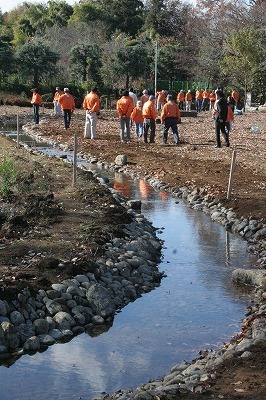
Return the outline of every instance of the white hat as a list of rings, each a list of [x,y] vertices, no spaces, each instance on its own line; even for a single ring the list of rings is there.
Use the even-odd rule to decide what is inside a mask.
[[[64,88],[64,92],[69,92],[69,88]]]
[[[142,93],[144,94],[148,94],[148,90],[145,89],[145,91],[144,89]]]
[[[137,101],[137,106],[141,106],[142,104],[142,102],[141,101]]]

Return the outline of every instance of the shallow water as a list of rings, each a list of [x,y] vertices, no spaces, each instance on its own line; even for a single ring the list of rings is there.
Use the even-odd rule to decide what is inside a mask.
[[[146,182],[137,180],[133,181],[117,173],[112,179],[112,184],[125,195],[142,200],[142,212],[158,229],[158,236],[164,240],[163,258],[159,267],[166,272],[167,277],[163,279],[160,287],[131,303],[115,316],[113,326],[106,332],[93,338],[84,333],[65,344],[56,344],[43,353],[38,353],[33,356],[25,355],[9,368],[1,366],[0,371],[1,400],[18,399],[23,400],[35,398],[40,400],[55,399],[90,399],[101,394],[134,387],[151,379],[163,376],[174,365],[185,359],[189,361],[197,357],[200,349],[216,348],[238,332],[250,298],[249,290],[234,285],[231,280],[231,273],[236,268],[251,268],[255,262],[255,258],[246,252],[246,242],[227,232],[203,213],[192,210],[180,200],[174,199],[166,193],[154,191]]]

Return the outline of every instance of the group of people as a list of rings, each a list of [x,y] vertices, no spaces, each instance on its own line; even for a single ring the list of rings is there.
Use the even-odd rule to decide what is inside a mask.
[[[180,110],[183,110],[185,105],[186,110],[191,110],[192,94],[190,90],[185,94],[183,90],[179,92],[176,99],[170,94],[163,90],[156,93],[156,97],[145,89],[141,94],[139,101],[132,87],[130,90],[125,90],[116,104],[116,108],[120,123],[120,136],[121,142],[128,142],[131,138],[131,127],[134,127],[136,137],[142,138],[144,143],[154,143],[155,139],[156,121],[163,124],[162,140],[163,144],[167,144],[169,128],[171,128],[174,142],[177,144],[179,140],[178,127],[180,120]],[[217,148],[221,148],[221,143],[220,134],[222,134],[228,147],[230,146],[229,135],[234,117],[234,109],[237,105],[239,97],[238,93],[234,89],[226,101],[222,88],[209,92],[207,88],[203,92],[197,87],[195,95],[195,100],[196,110],[212,110],[212,115],[215,123],[216,143]],[[97,139],[96,127],[97,123],[97,118],[100,112],[100,100],[97,87],[95,86],[85,96],[83,102],[83,108],[86,112],[86,118],[84,132],[84,138]],[[64,88],[63,93],[58,86],[56,89],[53,100],[54,106],[54,115],[58,115],[63,116],[65,129],[70,128],[71,116],[75,108],[75,103],[74,98],[69,92],[69,88]],[[35,124],[39,124],[39,108],[42,101],[42,97],[36,88],[31,90],[33,93],[31,102],[33,105]]]

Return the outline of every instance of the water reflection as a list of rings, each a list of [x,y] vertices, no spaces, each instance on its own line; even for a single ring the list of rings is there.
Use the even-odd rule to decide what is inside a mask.
[[[1,400],[17,399],[24,400],[34,397],[40,399],[89,399],[104,392],[111,392],[124,388],[134,387],[151,379],[162,376],[175,364],[185,359],[190,360],[196,357],[199,350],[218,346],[238,331],[249,300],[249,294],[231,283],[231,271],[238,267],[250,267],[254,261],[254,257],[246,252],[246,243],[211,221],[209,216],[191,209],[181,201],[171,198],[168,194],[155,192],[145,180],[130,180],[121,174],[116,173],[111,179],[111,184],[125,196],[142,200],[142,211],[147,218],[152,221],[154,226],[160,228],[160,237],[166,242],[160,269],[166,271],[168,277],[163,280],[160,287],[131,303],[115,316],[112,327],[106,332],[94,338],[87,334],[82,334],[66,344],[58,344],[51,347],[45,352],[31,356],[23,356],[10,368],[0,367]]]

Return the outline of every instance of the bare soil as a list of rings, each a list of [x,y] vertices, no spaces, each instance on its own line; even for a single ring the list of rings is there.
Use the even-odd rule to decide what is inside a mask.
[[[122,226],[129,218],[122,207],[116,203],[108,191],[99,185],[90,173],[79,171],[76,188],[72,187],[72,174],[70,166],[60,160],[48,159],[40,155],[32,155],[24,149],[17,149],[15,143],[0,137],[0,158],[6,152],[20,163],[20,174],[16,186],[20,189],[8,198],[3,198],[0,202],[0,299],[10,299],[26,284],[32,291],[49,287],[50,284],[82,271],[90,259],[90,269],[94,269],[94,257],[102,251],[102,245],[113,237],[122,235]],[[215,140],[213,121],[209,113],[201,113],[196,118],[184,117],[179,127],[180,143],[175,146],[169,133],[168,145],[162,145],[162,126],[158,123],[156,133],[156,144],[145,144],[131,132],[132,140],[128,143],[121,143],[119,135],[119,123],[115,111],[102,111],[97,126],[98,140],[82,139],[86,113],[81,109],[74,112],[70,129],[65,132],[62,118],[52,116],[52,110],[44,110],[40,124],[36,129],[37,133],[73,148],[73,140],[74,132],[78,137],[78,150],[85,155],[94,156],[108,163],[113,163],[118,154],[126,154],[128,162],[127,168],[138,172],[140,176],[151,176],[170,185],[202,188],[228,208],[233,208],[239,216],[250,217],[265,221],[265,174],[266,113],[254,112],[236,116],[230,138],[231,147],[214,148]],[[179,398],[190,399],[231,399],[262,400],[266,398],[265,375],[265,346],[253,348],[251,357],[228,361],[217,373],[218,379],[210,385],[209,392],[202,394],[185,394]],[[33,119],[31,109],[8,106],[0,106],[0,122],[16,121],[16,115],[25,122]],[[231,201],[226,200],[231,161],[233,149],[236,153],[236,166],[233,181]],[[252,130],[255,125],[260,127],[259,133]],[[25,192],[21,196],[21,186]]]

